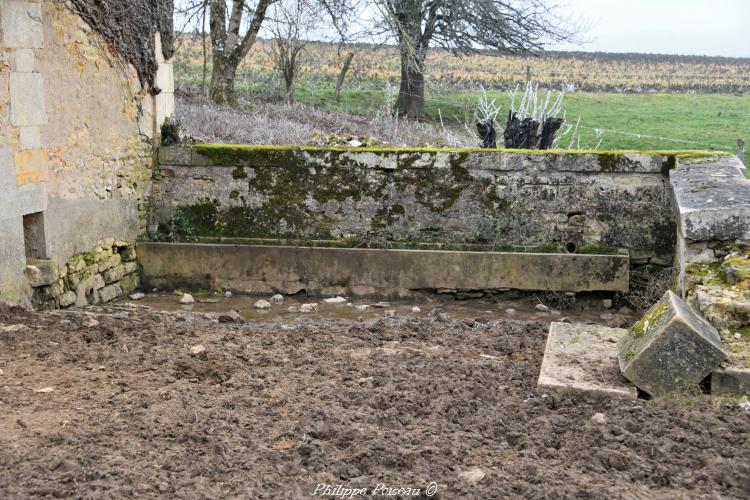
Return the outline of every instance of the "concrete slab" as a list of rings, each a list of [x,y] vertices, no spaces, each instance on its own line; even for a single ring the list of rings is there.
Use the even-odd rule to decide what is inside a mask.
[[[617,359],[617,342],[627,333],[625,329],[604,327],[599,325],[590,325],[553,322],[550,328],[537,386],[540,391],[550,391],[565,395],[591,399],[618,398],[637,399],[637,389],[621,375]]]
[[[711,375],[711,393],[716,395],[737,394],[741,394],[750,395],[750,368],[728,367],[714,370]]]
[[[250,293],[296,293],[304,289],[310,295],[335,295],[403,297],[411,295],[413,290],[438,289],[442,288],[471,290],[502,289],[563,291],[581,291],[596,290],[619,291],[627,290],[629,285],[629,257],[624,255],[546,254],[537,253],[398,250],[280,246],[149,243],[138,243],[138,252],[145,282],[159,286],[195,286],[230,289]]]
[[[696,386],[713,370],[729,357],[716,328],[697,313],[683,300],[671,291],[667,291],[660,301],[645,313],[643,317],[618,343],[618,357],[621,370],[624,376],[642,390],[653,396],[658,396],[686,390]]]

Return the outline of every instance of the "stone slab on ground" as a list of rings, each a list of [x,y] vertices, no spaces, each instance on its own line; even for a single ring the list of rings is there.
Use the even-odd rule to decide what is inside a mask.
[[[713,371],[711,375],[711,393],[716,395],[737,394],[745,394],[750,395],[750,368],[726,367],[728,368],[719,368]]]
[[[550,391],[566,395],[591,399],[616,398],[636,399],[638,390],[621,375],[617,358],[617,342],[626,334],[628,330],[595,325],[575,324],[555,322],[551,323],[537,386],[540,391]]]
[[[658,396],[681,391],[697,386],[708,374],[728,358],[728,353],[725,349],[716,328],[694,311],[685,301],[671,291],[667,291],[660,301],[645,313],[642,319],[631,328],[618,344],[618,354],[619,364],[624,376],[642,390],[653,396]]]

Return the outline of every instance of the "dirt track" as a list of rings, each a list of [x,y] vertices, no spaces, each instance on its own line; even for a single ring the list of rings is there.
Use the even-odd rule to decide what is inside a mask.
[[[750,497],[750,413],[734,405],[705,402],[694,408],[676,407],[666,402],[598,403],[577,402],[533,393],[546,335],[545,323],[466,321],[398,318],[364,322],[315,320],[307,324],[220,324],[205,316],[181,313],[168,314],[114,307],[104,310],[57,313],[32,313],[0,309],[0,497],[57,496],[94,497],[307,498],[319,483],[374,488],[379,482],[395,487],[423,488],[436,481],[438,498],[567,497],[600,498]],[[604,424],[590,420],[596,412],[607,416]],[[205,345],[204,353],[190,355],[191,346]]]

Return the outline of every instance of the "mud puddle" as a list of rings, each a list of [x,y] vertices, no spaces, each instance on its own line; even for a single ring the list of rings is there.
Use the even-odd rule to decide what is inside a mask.
[[[342,320],[375,319],[395,313],[400,316],[416,318],[426,318],[441,313],[447,314],[450,318],[460,320],[513,320],[550,322],[559,321],[605,324],[612,326],[628,326],[637,320],[637,314],[626,308],[605,308],[601,300],[580,300],[563,308],[545,304],[537,298],[529,297],[514,300],[492,301],[480,299],[460,300],[437,297],[419,301],[360,299],[348,299],[340,303],[325,302],[333,297],[311,297],[287,296],[282,303],[272,304],[270,309],[258,309],[253,306],[259,300],[270,300],[269,296],[245,295],[194,294],[195,303],[188,305],[179,304],[183,293],[151,293],[137,301],[138,305],[166,311],[188,311],[204,313],[218,313],[231,310],[238,311],[245,319],[250,321],[296,323],[322,319],[327,320]],[[299,312],[300,307],[306,304],[317,304],[317,309],[311,312]],[[125,298],[124,302],[136,302]]]

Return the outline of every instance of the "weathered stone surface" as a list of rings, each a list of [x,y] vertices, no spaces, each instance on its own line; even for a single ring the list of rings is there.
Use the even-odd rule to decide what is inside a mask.
[[[116,254],[100,263],[98,269],[99,273],[104,272],[112,268],[119,266],[121,262],[121,258],[120,254]]]
[[[135,261],[137,256],[135,246],[128,246],[121,249],[120,254],[122,261],[127,262]]]
[[[110,284],[121,280],[125,274],[125,269],[123,265],[119,265],[106,271],[103,276],[105,283]]]
[[[76,303],[77,297],[75,292],[69,290],[64,293],[60,296],[60,307],[68,307]]]
[[[115,284],[106,286],[99,290],[99,294],[101,302],[105,303],[113,300],[119,297],[123,296],[123,292],[118,284]]]
[[[639,388],[654,396],[658,396],[687,389],[698,384],[715,368],[728,357],[717,330],[709,323],[694,311],[679,297],[669,290],[618,343],[618,359],[623,374]]]
[[[31,287],[40,287],[50,285],[58,280],[59,276],[57,266],[53,260],[38,260],[32,262],[26,266],[25,273]]]
[[[46,182],[35,182],[19,185],[18,188],[19,209],[22,215],[46,211],[47,207],[47,186]]]
[[[540,391],[550,391],[566,395],[590,399],[609,398],[621,398],[636,399],[638,390],[620,374],[617,357],[617,342],[627,333],[625,329],[611,328],[598,325],[589,325],[554,322],[551,323],[537,386]]]
[[[676,169],[670,172],[670,182],[672,186],[678,211],[680,236],[688,240],[697,241],[750,239],[750,182],[745,175],[744,165],[735,157],[718,157],[713,161],[679,165]]]
[[[394,151],[343,151],[309,148],[194,148],[191,165],[180,165],[185,159],[164,163],[160,182],[163,204],[156,215],[165,228],[178,207],[193,236],[213,236],[219,233],[229,238],[268,238],[386,240],[454,244],[548,246],[572,243],[580,249],[600,245],[628,248],[633,258],[657,257],[669,262],[673,254],[676,226],[667,180],[663,173],[668,160],[658,155],[572,154],[533,154],[490,151],[397,151],[397,167],[393,169]],[[171,150],[165,156],[179,154]]]
[[[11,124],[18,127],[25,126],[30,126],[47,125],[48,118],[46,113],[43,82],[43,78],[41,74],[37,73],[25,73],[13,72],[10,77],[10,112]]]
[[[750,395],[750,368],[726,367],[728,368],[719,368],[713,371],[711,375],[711,393],[716,395],[737,394],[743,394]]]
[[[144,280],[154,286],[169,284],[175,286],[187,285],[211,289],[229,289],[261,294],[282,293],[293,294],[303,290],[316,295],[364,296],[369,295],[410,296],[413,290],[446,288],[453,287],[466,290],[480,290],[506,288],[529,290],[579,291],[588,290],[628,290],[628,257],[624,255],[534,254],[518,253],[466,252],[265,246],[139,243],[139,254]]]
[[[3,45],[8,48],[42,48],[44,44],[41,3],[10,0],[5,0],[0,5],[0,17],[2,21]]]
[[[120,280],[119,284],[122,289],[124,294],[128,294],[136,290],[140,287],[140,278],[138,274],[128,274]]]
[[[46,150],[38,149],[40,150],[26,150],[17,152],[14,159],[16,175],[16,183],[20,186],[28,184],[46,182],[49,176],[48,167],[48,156]]]
[[[127,262],[123,264],[124,271],[126,275],[134,273],[138,271],[138,264],[135,262]]]

